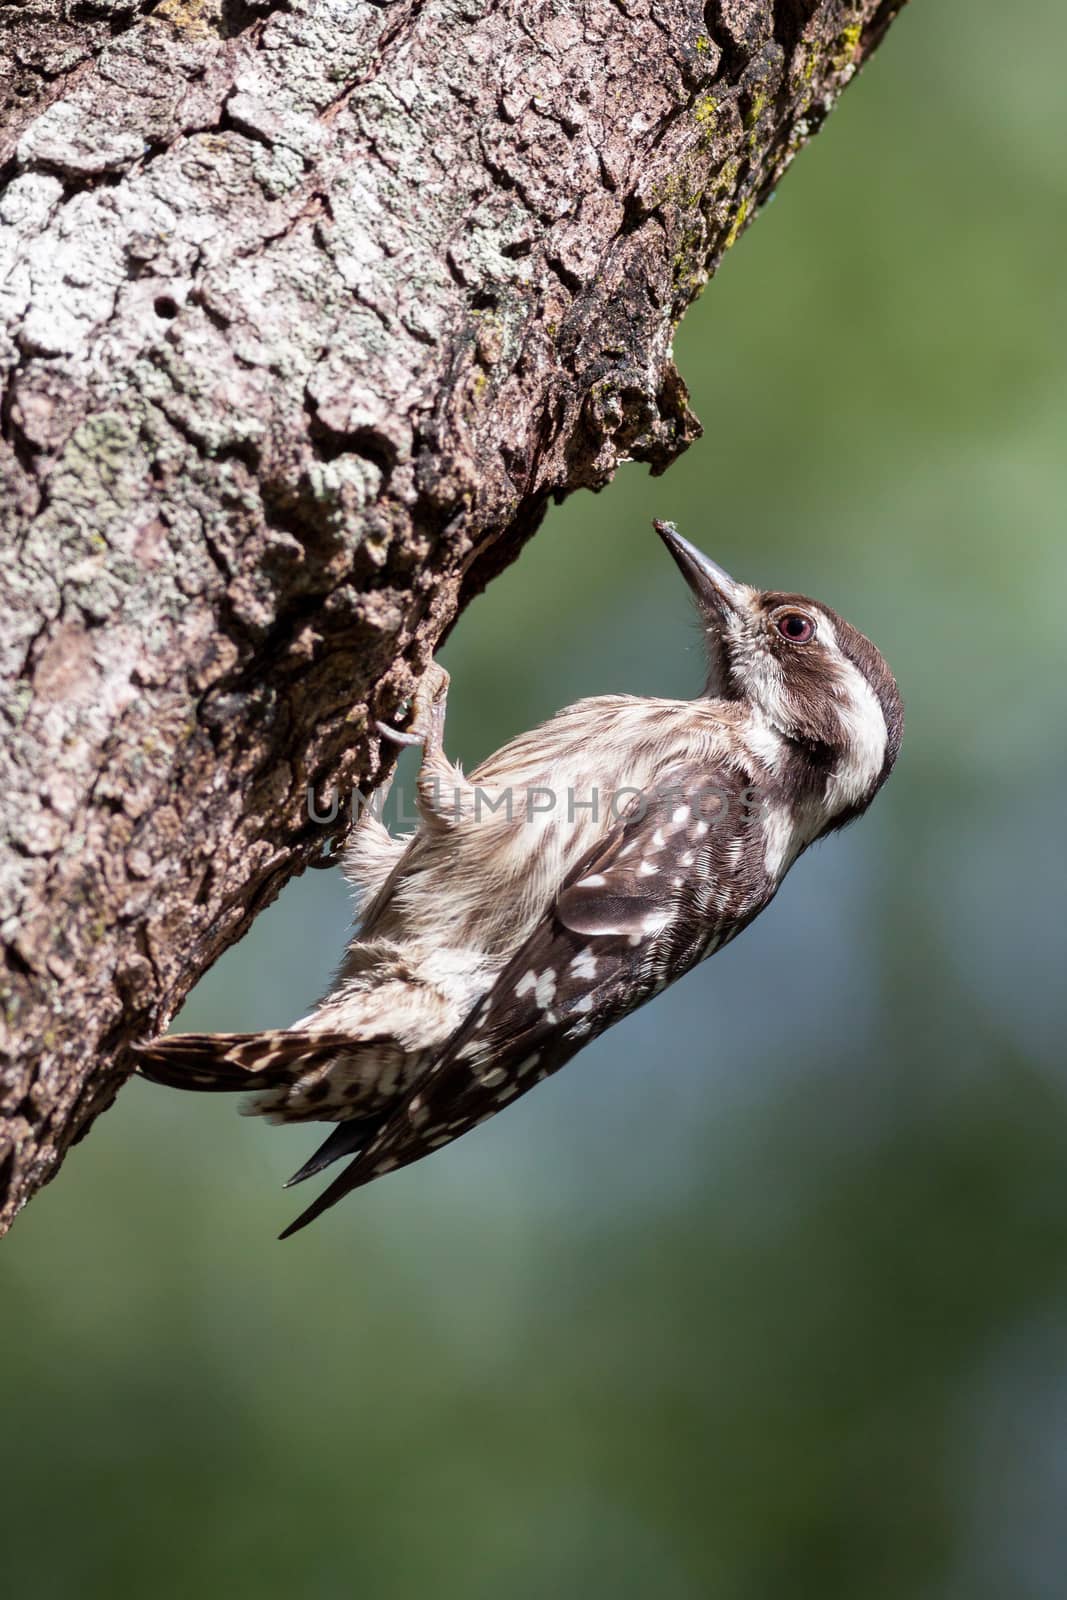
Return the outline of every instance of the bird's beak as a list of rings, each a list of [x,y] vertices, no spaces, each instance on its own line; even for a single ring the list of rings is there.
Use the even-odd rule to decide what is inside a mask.
[[[674,558],[702,612],[725,622],[730,615],[744,609],[746,593],[745,587],[734,580],[719,566],[678,533],[673,523],[656,520],[653,525]]]

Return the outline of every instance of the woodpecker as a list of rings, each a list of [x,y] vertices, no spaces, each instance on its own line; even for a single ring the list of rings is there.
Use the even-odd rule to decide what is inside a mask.
[[[900,748],[904,712],[893,676],[878,649],[829,607],[797,594],[758,590],[736,581],[666,522],[654,523],[696,600],[709,667],[704,692],[692,702],[614,695],[583,700],[511,742],[465,777],[442,750],[448,676],[434,663],[421,680],[407,733],[379,724],[383,737],[422,747],[416,832],[393,838],[370,809],[361,813],[346,852],[345,871],[357,890],[360,921],[332,989],[315,1011],[285,1031],[161,1037],[142,1048],[138,1070],[149,1079],[183,1089],[250,1092],[242,1110],[276,1121],[335,1122],[334,1132],[288,1182],[300,1182],[346,1156],[351,1162],[280,1237],[288,1237],[361,1185],[446,1145],[554,1073],[592,1039],[733,939],[770,903],[790,866],[808,845],[862,814],[886,779]]]

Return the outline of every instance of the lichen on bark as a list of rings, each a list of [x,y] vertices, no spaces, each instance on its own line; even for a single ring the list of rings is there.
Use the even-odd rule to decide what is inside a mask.
[[[676,322],[889,25],[902,0],[436,0],[180,0],[42,1],[4,18],[5,67],[0,68],[0,506],[6,557],[0,577],[0,955],[0,1229],[56,1166],[129,1072],[129,1043],[163,1026],[197,976],[325,841],[305,814],[306,785],[376,783],[384,769],[373,722],[394,714],[465,601],[518,552],[554,496],[607,483],[621,459],[665,469],[698,432],[671,350]]]

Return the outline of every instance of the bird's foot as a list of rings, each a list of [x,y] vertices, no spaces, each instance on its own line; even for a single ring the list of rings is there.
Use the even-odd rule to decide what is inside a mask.
[[[400,730],[378,720],[376,727],[383,738],[402,746],[423,746],[424,755],[434,755],[442,750],[447,697],[450,680],[448,672],[436,662],[431,662],[424,673],[413,698],[409,730]]]

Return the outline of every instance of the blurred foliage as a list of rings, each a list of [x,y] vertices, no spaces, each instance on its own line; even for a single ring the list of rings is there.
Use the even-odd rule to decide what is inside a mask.
[[[667,515],[740,577],[823,596],[879,641],[900,676],[910,716],[900,767],[868,819],[799,863],[772,912],[730,949],[603,1040],[546,1087],[441,1155],[361,1193],[291,1245],[273,1242],[294,1205],[276,1186],[308,1150],[308,1135],[238,1121],[229,1104],[133,1085],[22,1219],[2,1253],[3,1574],[12,1595],[191,1596],[597,1597],[1031,1599],[1062,1594],[1067,1547],[1067,1108],[1064,1103],[1064,622],[1065,205],[1061,83],[1067,16],[1050,0],[1008,13],[992,0],[914,5],[680,330],[677,352],[708,434],[662,481],[628,466],[604,495],[573,498],[462,621],[444,655],[454,675],[448,749],[469,763],[569,699],[598,690],[695,693],[700,653],[680,583],[647,524]],[[340,880],[314,873],[293,887],[198,989],[184,1023],[240,1029],[287,1022],[313,1002],[340,952],[349,913]]]

